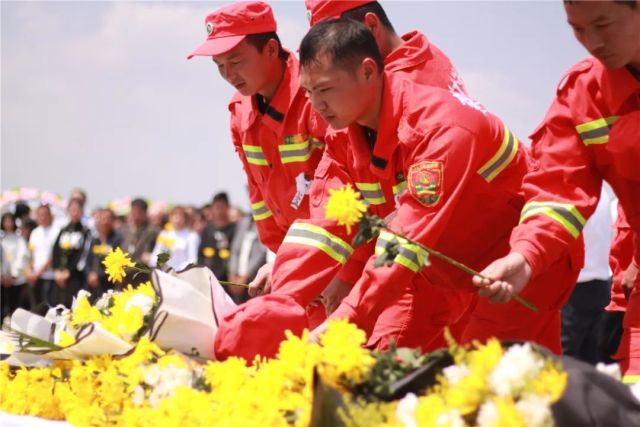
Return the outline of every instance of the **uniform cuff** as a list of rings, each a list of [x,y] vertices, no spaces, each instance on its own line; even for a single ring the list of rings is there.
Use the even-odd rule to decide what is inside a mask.
[[[521,254],[529,265],[532,271],[532,279],[538,275],[543,268],[542,263],[542,257],[538,249],[534,244],[529,241],[525,240],[520,240],[511,243],[511,252],[516,252]]]
[[[351,258],[344,264],[337,274],[337,278],[351,285],[355,284],[360,278],[364,269],[366,263],[355,259]]]

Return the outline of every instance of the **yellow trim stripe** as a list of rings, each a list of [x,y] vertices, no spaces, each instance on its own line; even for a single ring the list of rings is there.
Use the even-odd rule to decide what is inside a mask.
[[[609,117],[602,118],[576,126],[576,130],[585,145],[604,144],[608,142],[609,138],[609,133],[611,125],[616,122],[619,117],[617,116],[611,116]]]
[[[622,383],[625,384],[634,384],[640,382],[640,375],[624,375],[622,378]]]
[[[386,249],[386,245],[391,242],[397,242],[399,246],[399,252],[394,259],[394,262],[407,268],[415,273],[417,273],[423,266],[428,265],[428,252],[426,251],[418,245],[410,242],[406,239],[384,230],[382,230],[376,243],[375,252],[376,255],[380,255],[384,253]]]
[[[296,222],[290,228],[282,243],[289,243],[300,244],[313,247],[320,250],[341,264],[344,264],[353,252],[352,247],[339,237],[330,233],[323,228],[312,224]]]
[[[382,187],[380,183],[366,183],[356,182],[355,185],[359,189],[362,196],[369,204],[374,205],[380,205],[386,203],[386,201]]]
[[[579,236],[586,222],[586,220],[574,205],[555,202],[529,202],[523,207],[520,219],[520,223],[532,216],[542,214],[547,216],[555,220],[564,226],[571,235],[575,238]]]
[[[488,182],[490,182],[511,163],[518,150],[519,142],[517,138],[505,126],[503,140],[499,149],[490,160],[481,167],[477,172]]]
[[[263,220],[268,218],[273,215],[266,205],[265,201],[261,201],[251,205],[252,211],[252,215],[255,221]]]

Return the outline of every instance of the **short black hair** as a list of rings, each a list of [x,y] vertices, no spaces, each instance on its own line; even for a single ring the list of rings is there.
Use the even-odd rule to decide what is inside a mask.
[[[281,42],[276,32],[269,32],[265,33],[251,34],[245,37],[246,42],[251,45],[255,47],[261,53],[270,39],[274,39],[278,45],[278,58],[283,61],[287,60],[289,55],[288,52],[283,49]]]
[[[21,218],[25,216],[30,214],[31,208],[24,202],[20,201],[16,203],[15,208],[15,217],[17,218]]]
[[[130,204],[131,208],[136,207],[140,208],[141,209],[145,212],[147,212],[148,208],[148,203],[142,198],[136,198],[130,202],[132,203]]]
[[[633,9],[636,9],[638,4],[638,0],[613,0],[614,3],[619,3],[617,4],[625,5]],[[569,5],[577,3],[582,1],[584,0],[563,0],[564,3]]]
[[[3,213],[1,218],[0,221],[0,227],[2,231],[7,231],[4,224],[5,220],[5,218],[11,218],[11,219],[13,226],[14,232],[17,228],[15,215],[10,212],[6,212],[4,213]]]
[[[216,203],[217,202],[223,202],[228,205],[229,205],[229,198],[227,193],[225,192],[220,192],[216,194],[215,194],[212,199],[212,204]]]
[[[374,37],[370,31],[361,23],[350,19],[340,18],[323,21],[313,26],[303,39],[300,46],[300,63],[303,68],[317,61],[320,54],[328,54],[333,65],[351,71],[367,57],[372,58],[376,63],[380,73],[384,68],[384,62]]]
[[[372,13],[376,15],[379,19],[382,25],[387,29],[395,33],[395,30],[382,6],[377,2],[371,2],[347,11],[343,12],[341,16],[343,18],[352,19],[359,22],[364,22],[364,18],[367,13]]]

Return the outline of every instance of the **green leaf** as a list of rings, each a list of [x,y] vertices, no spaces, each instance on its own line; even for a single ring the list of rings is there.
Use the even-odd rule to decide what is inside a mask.
[[[163,253],[158,254],[156,264],[158,268],[162,269],[170,259],[170,254],[166,252],[161,252]]]

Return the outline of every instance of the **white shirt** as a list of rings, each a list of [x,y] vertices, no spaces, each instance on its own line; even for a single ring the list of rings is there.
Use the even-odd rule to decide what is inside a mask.
[[[600,200],[593,215],[588,220],[583,230],[583,234],[585,246],[585,264],[578,277],[578,282],[585,282],[593,280],[606,280],[610,278],[612,273],[609,267],[609,253],[613,236],[613,221],[611,211],[611,205],[613,201],[613,197],[611,193],[604,185],[601,194]]]
[[[14,286],[25,284],[25,270],[28,259],[28,251],[26,242],[22,237],[15,233],[2,234],[1,240],[2,250],[2,261],[1,263],[2,275],[7,275],[16,279]]]
[[[48,227],[38,226],[32,232],[29,239],[29,246],[32,256],[32,270],[35,272],[39,271],[47,262],[52,254],[53,246],[60,230],[51,225]],[[41,278],[45,280],[54,280],[54,273],[51,267],[42,274]]]
[[[200,237],[194,232],[186,228],[178,231],[172,230],[163,230],[159,234],[149,263],[151,267],[155,267],[158,255],[165,252],[170,254],[170,258],[167,265],[177,271],[180,271],[192,263],[197,263],[197,257]]]

